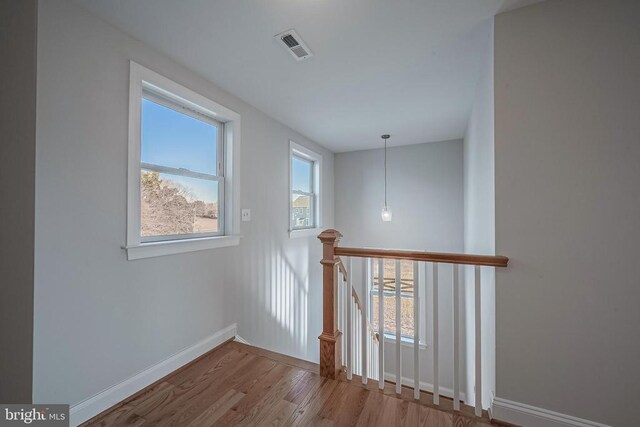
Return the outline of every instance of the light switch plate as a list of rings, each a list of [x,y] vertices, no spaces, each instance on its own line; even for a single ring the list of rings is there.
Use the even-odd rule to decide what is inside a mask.
[[[241,214],[241,218],[243,222],[247,222],[251,221],[251,213],[250,209],[242,209]]]

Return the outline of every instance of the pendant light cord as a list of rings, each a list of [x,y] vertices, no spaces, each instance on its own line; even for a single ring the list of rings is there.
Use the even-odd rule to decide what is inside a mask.
[[[387,140],[385,137],[384,142],[384,204],[386,210],[387,204]]]

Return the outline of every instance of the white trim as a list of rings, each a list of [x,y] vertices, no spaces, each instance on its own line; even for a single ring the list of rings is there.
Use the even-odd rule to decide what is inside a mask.
[[[291,152],[295,152],[298,155],[307,159],[311,161],[319,161],[322,157],[320,154],[304,146],[297,143],[290,139],[290,148]]]
[[[127,204],[127,223],[126,246],[130,246],[139,245],[141,241],[140,230],[140,213],[141,209],[140,184],[141,143],[140,139],[141,131],[142,80],[145,69],[131,60],[130,65],[129,104],[128,149]]]
[[[203,250],[220,248],[239,245],[241,236],[218,236],[216,237],[194,238],[179,240],[173,240],[143,243],[129,247],[124,247],[127,252],[127,259],[132,260],[197,251]]]
[[[501,421],[529,427],[564,427],[568,426],[589,427],[608,427],[607,425],[541,408],[496,397],[493,402],[489,412],[491,418]]]
[[[241,337],[237,335],[235,337],[235,341],[239,342],[243,344],[250,345],[250,343],[248,341]]]
[[[137,83],[142,90],[142,83],[144,80],[144,87],[164,97],[175,101],[180,104],[185,104],[189,106],[193,109],[205,115],[213,116],[217,120],[223,123],[237,119],[241,116],[234,111],[203,96],[198,93],[187,88],[160,74],[141,65],[133,61],[130,61],[131,70],[138,78]],[[142,92],[138,92],[137,95],[142,96]],[[136,84],[136,80],[132,83]]]
[[[409,337],[401,336],[401,347],[407,347],[413,349],[414,345],[413,337]],[[385,342],[395,344],[396,340],[396,337],[386,332],[384,335]],[[419,350],[427,350],[427,345],[423,342],[419,342]]]
[[[291,238],[299,236],[292,235],[291,233],[299,231],[316,230],[322,229],[323,225],[322,210],[323,199],[322,184],[323,169],[322,155],[291,140],[289,140],[289,185],[288,189],[289,193],[289,204],[287,208],[289,213],[288,228]],[[314,227],[310,229],[291,229],[292,219],[291,215],[292,193],[292,157],[294,154],[313,162],[313,191],[316,196],[314,202]],[[307,237],[304,234],[299,237]]]
[[[166,255],[235,245],[239,245],[240,223],[240,130],[241,120],[239,114],[169,79],[130,60],[129,111],[127,201],[127,225],[125,249],[129,260],[148,257]],[[140,232],[140,192],[141,104],[143,89],[151,92],[185,106],[206,116],[214,117],[216,121],[224,124],[223,129],[224,134],[221,152],[224,166],[223,179],[224,185],[219,195],[223,209],[219,214],[221,218],[224,236],[214,237],[206,239],[192,238],[176,241],[142,243]]]
[[[323,230],[322,228],[308,228],[306,229],[301,229],[289,230],[289,237],[290,239],[315,236],[319,235]]]
[[[454,393],[452,389],[446,388],[441,385],[439,387],[439,395],[453,398]],[[433,384],[429,383],[425,381],[420,381],[420,387],[421,391],[425,391],[433,393]],[[413,388],[414,383],[414,379],[402,376],[401,377],[401,384],[408,387]],[[389,372],[385,372],[384,376],[385,380],[391,382],[395,383],[396,378],[395,374]],[[462,402],[466,402],[466,394],[462,392],[460,394],[460,399]]]
[[[234,337],[238,326],[234,323],[189,347],[123,381],[97,394],[70,407],[70,425],[77,426],[157,381],[167,375]]]

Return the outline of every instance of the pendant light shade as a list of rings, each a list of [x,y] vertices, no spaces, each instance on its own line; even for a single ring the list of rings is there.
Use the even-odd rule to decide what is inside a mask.
[[[382,221],[386,222],[390,222],[392,219],[392,212],[390,207],[387,202],[387,141],[390,137],[390,135],[386,134],[381,136],[384,141],[384,205],[381,214]]]
[[[381,216],[383,221],[386,222],[390,222],[392,219],[392,212],[389,206],[387,205],[385,205],[382,210]]]

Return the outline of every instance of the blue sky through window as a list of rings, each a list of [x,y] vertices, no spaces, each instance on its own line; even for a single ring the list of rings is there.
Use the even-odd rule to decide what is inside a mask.
[[[298,158],[294,156],[292,159],[292,189],[305,192],[310,193],[312,192],[311,185],[311,173],[312,163],[308,161]]]
[[[210,124],[143,98],[142,103],[141,162],[175,168],[184,168],[192,171],[215,175],[217,170],[217,127]],[[165,180],[170,180],[185,187],[194,198],[209,203],[218,201],[218,182],[166,174],[162,173],[161,178]]]

